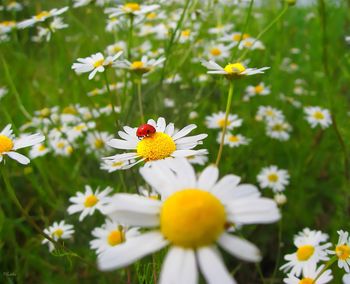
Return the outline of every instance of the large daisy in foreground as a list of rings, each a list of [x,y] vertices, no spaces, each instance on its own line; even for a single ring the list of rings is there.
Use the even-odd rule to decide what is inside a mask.
[[[119,169],[127,169],[143,161],[148,162],[152,162],[170,157],[192,157],[206,153],[206,150],[192,150],[198,145],[202,144],[202,140],[207,137],[207,134],[201,134],[193,136],[186,136],[197,127],[195,124],[188,125],[179,131],[176,131],[173,123],[166,124],[165,118],[159,117],[156,123],[153,119],[148,120],[147,124],[142,125],[138,128],[124,127],[124,131],[119,131],[118,134],[123,139],[113,139],[106,143],[111,147],[118,149],[129,150],[133,150],[133,152],[121,154],[103,158],[105,160],[113,161],[113,163],[119,163],[129,162]]]
[[[276,221],[281,217],[274,201],[270,199],[261,197],[259,192],[255,186],[248,184],[239,185],[240,177],[233,175],[228,175],[218,180],[219,172],[216,166],[208,166],[197,179],[194,170],[186,159],[166,159],[158,163],[154,163],[147,167],[143,167],[140,171],[145,180],[161,195],[161,201],[131,194],[116,194],[112,199],[110,205],[104,208],[104,213],[129,225],[153,229],[129,240],[101,254],[98,258],[98,265],[101,270],[111,270],[129,265],[144,256],[155,252],[170,244],[170,249],[164,261],[160,277],[160,283],[166,283],[189,284],[198,282],[198,266],[208,283],[218,283],[223,284],[235,282],[226,268],[216,246],[216,242],[229,253],[245,261],[257,262],[262,259],[258,248],[246,240],[228,233],[227,229],[233,225],[268,223]]]

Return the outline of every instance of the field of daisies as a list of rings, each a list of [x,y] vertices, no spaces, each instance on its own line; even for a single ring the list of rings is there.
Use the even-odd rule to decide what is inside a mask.
[[[25,283],[230,284],[234,283],[253,284],[299,284],[350,283],[350,227],[349,223],[350,173],[350,12],[350,1],[242,0],[123,1],[111,0],[0,0],[0,283]]]

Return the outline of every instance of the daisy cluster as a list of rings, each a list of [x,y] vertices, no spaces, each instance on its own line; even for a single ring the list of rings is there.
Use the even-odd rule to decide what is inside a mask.
[[[294,237],[294,243],[296,250],[294,253],[285,255],[284,258],[287,262],[279,268],[284,272],[287,273],[287,278],[284,279],[284,283],[290,284],[311,283],[319,284],[332,283],[332,278],[333,279],[331,267],[333,263],[337,263],[338,267],[346,272],[343,278],[343,283],[348,283],[350,268],[350,244],[349,233],[342,230],[338,231],[339,238],[337,243],[334,245],[328,241],[329,237],[328,235],[320,231],[305,228]]]

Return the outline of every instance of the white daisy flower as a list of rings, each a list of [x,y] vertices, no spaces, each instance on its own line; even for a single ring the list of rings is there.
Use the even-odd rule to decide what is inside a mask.
[[[18,23],[17,26],[20,29],[22,29],[33,26],[34,25],[39,22],[43,22],[49,18],[57,16],[62,14],[66,12],[69,8],[68,6],[64,7],[59,9],[55,8],[49,11],[42,11],[30,19],[26,20],[23,21]]]
[[[107,46],[106,49],[107,54],[111,56],[115,55],[116,54],[121,51],[126,51],[126,43],[123,41],[119,41],[115,43]]]
[[[107,146],[107,142],[110,141],[113,137],[113,136],[106,132],[99,132],[95,131],[93,132],[89,132],[87,135],[86,139],[85,139],[87,147],[87,153],[97,153],[103,151],[105,151]]]
[[[335,254],[337,256],[338,260],[338,266],[340,269],[344,269],[346,273],[350,273],[350,240],[349,233],[342,230],[341,230],[337,232],[339,236],[339,239],[337,244],[335,250],[329,250],[330,255],[331,254]]]
[[[274,165],[271,165],[271,166],[263,168],[260,172],[257,177],[257,179],[261,188],[270,188],[275,192],[280,192],[285,190],[285,189],[289,184],[289,180],[290,176],[287,170],[281,169]]]
[[[185,43],[193,40],[195,35],[195,31],[194,33],[191,29],[185,29],[181,31],[179,35],[179,43]]]
[[[241,32],[234,32],[231,34],[227,34],[223,36],[220,40],[224,42],[231,42],[235,43],[236,46],[238,43],[239,42],[246,39],[251,38],[251,36],[250,35],[246,33],[242,34]]]
[[[298,238],[301,238],[302,240],[306,238],[317,239],[321,244],[321,242],[325,242],[329,239],[329,235],[318,230],[312,230],[308,228],[305,228],[296,235],[295,236],[295,240],[298,240]]]
[[[153,68],[161,64],[165,61],[165,57],[162,57],[156,60],[157,59],[150,59],[149,60],[147,56],[142,56],[141,60],[139,61],[135,61],[131,62],[127,60],[120,61],[115,64],[115,67],[127,69],[138,74],[142,74],[150,72]]]
[[[260,41],[253,38],[245,38],[247,39],[243,39],[238,46],[239,49],[241,50],[246,48],[247,49],[254,50],[258,49],[261,50],[265,49],[265,48],[264,44]]]
[[[23,5],[21,3],[14,1],[9,2],[6,6],[6,10],[11,11],[15,11],[17,12],[23,10]]]
[[[213,44],[207,49],[208,58],[212,60],[218,59],[216,60],[228,58],[230,55],[230,51],[232,48],[233,47],[232,44],[227,46],[222,44]]]
[[[214,61],[212,60],[209,61],[201,60],[202,65],[208,69],[208,74],[213,74],[224,75],[228,78],[230,79],[239,78],[244,76],[248,76],[258,74],[263,74],[265,70],[269,69],[271,67],[253,68],[247,68],[241,63],[240,62],[232,63],[227,64],[225,67],[222,67]]]
[[[30,135],[24,135],[21,137],[16,139],[13,134],[12,128],[11,124],[8,124],[0,133],[0,163],[2,162],[4,155],[8,156],[10,158],[15,160],[21,164],[25,165],[30,163],[30,159],[23,155],[17,152],[17,150],[35,145],[40,143],[44,141],[45,137],[41,134],[38,133]]]
[[[209,116],[206,116],[206,120],[205,122],[207,127],[211,129],[221,129],[224,127],[225,121],[225,112],[219,111],[221,112],[215,113]],[[227,129],[230,130],[237,128],[241,126],[243,122],[244,121],[237,116],[239,115],[233,114],[229,114],[227,121]]]
[[[255,86],[247,86],[245,90],[245,94],[243,98],[244,101],[249,101],[252,97],[257,96],[265,96],[270,94],[271,92],[270,87],[266,86],[264,86],[266,85],[262,82]]]
[[[218,181],[219,172],[216,166],[208,166],[198,178],[190,164],[184,159],[169,159],[156,163],[148,167],[143,167],[140,171],[145,180],[161,195],[162,200],[156,200],[130,194],[116,194],[110,204],[103,212],[131,225],[154,229],[117,246],[101,254],[98,260],[98,265],[101,270],[110,270],[126,266],[149,254],[155,252],[170,244],[170,250],[165,258],[160,276],[160,284],[169,283],[175,281],[180,284],[197,283],[198,279],[198,266],[208,283],[236,283],[226,268],[215,244],[217,243],[228,252],[238,258],[247,261],[256,262],[262,260],[259,250],[256,246],[240,237],[227,233],[225,228],[228,223],[241,224],[255,224],[276,222],[281,216],[273,200],[261,197],[259,192],[255,186],[247,184],[239,185],[240,177],[233,175],[227,175]]]
[[[256,120],[258,121],[265,120],[263,121],[278,120],[284,120],[285,118],[283,112],[280,110],[270,106],[259,106],[258,111],[256,115]]]
[[[107,195],[113,190],[109,186],[102,191],[100,193],[98,188],[94,193],[90,186],[86,184],[84,193],[78,192],[77,191],[77,195],[69,198],[69,201],[73,203],[73,205],[70,205],[67,210],[70,215],[75,214],[73,213],[81,212],[79,217],[79,221],[82,221],[87,215],[91,215],[97,210],[101,211],[105,205],[109,203],[110,197]]]
[[[109,14],[110,18],[122,16],[120,15],[126,15],[141,16],[146,14],[159,8],[161,6],[157,5],[144,5],[133,2],[128,2],[123,5],[118,5],[117,9],[113,7],[111,8],[107,8],[105,9],[105,13]]]
[[[250,139],[247,138],[240,134],[234,134],[227,132],[224,138],[224,145],[227,145],[231,147],[238,147],[242,145],[246,145],[249,144],[250,140]],[[217,137],[217,141],[220,145],[221,142],[222,132],[220,132]]]
[[[311,126],[313,128],[315,128],[318,124],[323,129],[328,128],[332,123],[331,115],[328,109],[324,109],[317,106],[315,107],[306,107],[305,106],[304,111],[306,115],[306,119]]]
[[[292,128],[290,124],[283,120],[279,119],[275,119],[267,121],[266,130],[266,135],[274,139],[280,140],[281,141],[285,141],[289,140],[290,136],[290,134],[289,134],[292,130]]]
[[[3,21],[1,22],[0,23],[0,35],[3,35],[10,32],[15,28],[16,28],[17,24],[15,21]]]
[[[288,262],[279,268],[285,272],[290,271],[290,274],[296,276],[307,275],[308,271],[316,271],[316,266],[319,261],[326,261],[330,259],[327,255],[327,250],[331,245],[330,243],[320,244],[324,242],[324,236],[321,234],[317,234],[313,233],[305,236],[300,235],[296,236],[294,240],[294,244],[297,248],[296,252],[292,254],[285,255],[284,259]]]
[[[330,282],[333,278],[332,273],[330,269],[324,271],[318,279],[316,281],[316,278],[320,272],[324,269],[324,265],[322,265],[316,269],[305,269],[305,271],[302,278],[297,277],[291,274],[288,275],[288,278],[283,279],[284,283],[289,284],[325,284]]]
[[[96,252],[98,255],[122,243],[127,241],[131,238],[140,235],[138,228],[129,228],[122,225],[118,222],[112,220],[106,219],[106,222],[100,227],[96,228],[92,231],[92,235],[96,238],[90,242],[90,248],[97,251]]]
[[[30,158],[32,159],[43,156],[50,152],[50,150],[45,144],[39,143],[41,144],[37,144],[32,147],[29,153]]]
[[[89,80],[90,80],[95,76],[97,72],[104,72],[106,68],[112,66],[113,62],[114,62],[121,56],[122,52],[122,51],[119,52],[113,56],[108,56],[106,59],[101,52],[97,53],[85,58],[79,58],[77,59],[78,63],[73,63],[72,68],[77,74],[91,72],[89,75]]]
[[[74,151],[74,149],[72,145],[68,140],[64,138],[59,137],[50,140],[50,145],[56,155],[65,156],[70,156]]]
[[[63,239],[71,239],[74,232],[73,225],[67,224],[66,224],[64,220],[58,223],[54,221],[53,225],[45,229],[44,230],[43,232],[49,236],[54,240],[57,241]],[[44,244],[48,243],[50,253],[51,252],[53,251],[55,247],[53,243],[47,239],[42,240],[42,244]]]
[[[100,169],[104,170],[110,173],[115,171],[120,170],[127,168],[130,164],[134,163],[134,160],[127,161],[129,160],[123,161],[105,160],[103,160],[100,165]]]
[[[219,25],[215,27],[211,28],[208,29],[208,33],[210,34],[219,35],[227,32],[231,30],[234,26],[233,24],[228,24],[224,25]]]
[[[192,150],[198,145],[202,144],[202,140],[206,138],[208,134],[201,134],[193,136],[185,136],[198,127],[194,124],[188,125],[179,131],[175,131],[174,124],[169,122],[168,126],[164,118],[159,117],[157,123],[152,119],[148,120],[147,125],[151,126],[156,132],[140,140],[137,134],[138,128],[124,127],[124,131],[119,131],[118,134],[123,139],[113,139],[107,143],[111,147],[118,149],[131,150],[135,150],[132,152],[126,153],[104,158],[105,160],[109,160],[115,162],[120,162],[129,161],[130,163],[122,169],[127,169],[143,161],[149,163],[171,157],[175,158],[180,157],[196,156],[198,154],[203,154],[198,150]],[[134,162],[130,162],[132,160],[136,160]]]

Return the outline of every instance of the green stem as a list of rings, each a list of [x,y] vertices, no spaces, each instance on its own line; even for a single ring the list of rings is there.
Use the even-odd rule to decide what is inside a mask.
[[[138,101],[140,113],[141,124],[143,124],[145,122],[143,110],[142,97],[141,91],[142,77],[139,77],[136,81],[137,89]]]
[[[233,51],[233,54],[232,59],[233,61],[236,56],[237,51],[240,44],[243,39],[245,33],[247,29],[248,24],[250,19],[251,14],[253,5],[254,4],[254,0],[251,0],[250,3],[245,21],[244,27],[243,27],[240,38],[238,42]]]
[[[337,260],[337,256],[335,256],[329,260],[326,264],[324,268],[321,270],[313,281],[313,283],[317,283],[316,282],[327,269]]]
[[[119,127],[118,118],[117,114],[115,110],[115,106],[112,93],[110,89],[109,83],[107,75],[107,74],[106,70],[104,73],[104,76],[106,84],[107,91],[109,95],[111,103],[113,116],[115,117],[115,123],[118,130]]]
[[[32,117],[26,109],[23,104],[21,100],[20,96],[12,79],[9,71],[8,66],[3,56],[1,56],[1,59],[4,67],[5,73],[6,76],[13,93],[15,96],[19,108],[25,117],[29,120],[33,119],[32,118]]]
[[[174,31],[172,32],[170,40],[166,48],[165,53],[165,60],[163,64],[163,66],[160,83],[161,84],[161,86],[165,76],[165,72],[170,54],[172,47],[175,42],[175,38],[178,32],[182,26],[185,16],[190,4],[191,0],[187,0],[184,7],[181,15],[179,20],[178,21]]]
[[[233,94],[234,88],[234,82],[235,81],[231,80],[230,81],[228,96],[226,107],[225,119],[223,129],[221,138],[220,145],[215,165],[218,167],[219,164],[221,159],[223,148],[224,141],[227,129],[227,125],[229,113],[231,108]]]
[[[276,276],[279,265],[279,262],[281,254],[281,250],[282,232],[282,219],[281,219],[278,224],[278,247],[276,261],[275,267],[271,278],[271,284],[275,283],[274,282],[274,279]]]
[[[265,281],[265,279],[262,272],[260,265],[257,263],[256,264],[256,268],[258,272],[259,276],[261,280],[261,283],[263,284],[267,283]]]
[[[127,57],[130,62],[131,59],[131,51],[133,43],[133,31],[134,19],[134,15],[132,14],[130,14],[129,19],[129,27],[128,42],[127,53]]]
[[[276,18],[271,22],[270,23],[266,28],[261,31],[255,39],[252,44],[253,45],[267,32],[275,25],[286,12],[288,9],[288,4],[285,4],[285,5],[280,14],[278,14]],[[250,49],[248,47],[242,54],[240,57],[237,61],[239,62],[243,60],[247,54]]]

